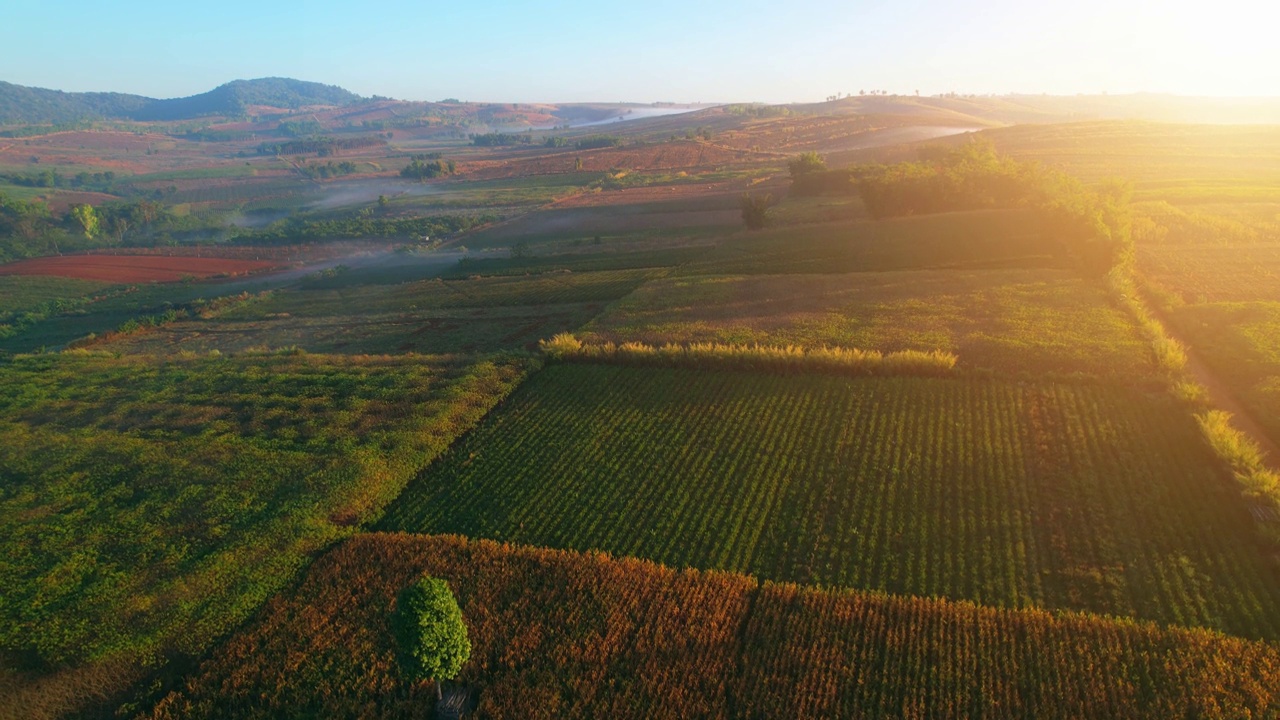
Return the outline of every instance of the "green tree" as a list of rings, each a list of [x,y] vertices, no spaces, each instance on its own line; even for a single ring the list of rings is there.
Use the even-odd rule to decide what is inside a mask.
[[[471,646],[460,608],[447,583],[443,579],[423,577],[406,588],[399,597],[394,625],[400,654],[402,669],[407,677],[416,682],[430,680],[435,683],[438,698],[442,697],[441,681],[456,676],[470,656]]]
[[[93,206],[86,204],[80,204],[72,207],[70,211],[70,215],[75,222],[82,230],[86,238],[93,238],[98,234],[100,226],[98,216]]]
[[[805,152],[788,162],[791,179],[796,180],[813,173],[827,170],[825,162],[817,152]]]

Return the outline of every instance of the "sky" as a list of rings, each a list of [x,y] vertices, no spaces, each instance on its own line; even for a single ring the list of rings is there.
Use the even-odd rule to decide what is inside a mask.
[[[935,0],[646,0],[642,2],[381,0],[375,3],[310,0],[306,3],[230,0],[210,3],[132,1],[12,0],[0,15],[0,81],[71,91],[114,91],[173,98],[200,93],[233,79],[280,76],[340,85],[359,94],[414,100],[456,99],[503,102],[811,102],[840,93],[881,90],[897,93],[1048,93],[1052,94],[1153,92],[1222,96],[1280,96],[1280,44],[1274,36],[1280,11],[1272,0],[1218,0],[1212,3],[1175,0],[990,0],[986,2]]]

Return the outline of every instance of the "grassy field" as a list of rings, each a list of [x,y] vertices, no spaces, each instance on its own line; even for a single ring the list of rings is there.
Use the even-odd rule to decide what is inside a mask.
[[[953,270],[834,274],[683,276],[656,279],[645,284],[582,329],[580,336],[587,342],[643,342],[648,344],[706,342],[749,344],[850,347],[883,350],[941,350],[958,354],[961,368],[982,368],[1017,374],[1080,373],[1138,378],[1151,370],[1149,354],[1128,318],[1107,303],[1103,290],[1066,271],[1017,269],[1013,270]]]
[[[587,244],[556,253],[539,253],[535,255],[492,257],[476,254],[470,255],[442,274],[445,279],[459,279],[475,277],[514,276],[560,271],[582,272],[658,268],[671,268],[702,257],[708,253],[710,247],[700,244],[690,247],[650,247],[651,243],[642,242],[647,247],[622,249],[605,246],[601,245]]]
[[[424,573],[445,579],[459,598],[474,650],[459,679],[480,690],[477,718],[894,717],[1262,718],[1280,702],[1280,654],[1274,646],[1216,635],[1085,616],[998,610],[963,603],[776,585],[725,573],[682,572],[635,560],[506,546],[445,536],[366,535],[351,540],[316,563],[299,589],[276,598],[148,716],[154,720],[280,716],[416,718],[427,714],[432,687],[400,680],[388,619],[399,590]]]
[[[56,312],[59,307],[76,302],[87,296],[110,287],[110,283],[57,277],[36,276],[0,275],[0,323],[10,322],[20,314],[36,312],[43,315],[49,312]]]
[[[350,315],[281,317],[229,320],[220,318],[184,320],[94,345],[96,349],[129,353],[232,352],[269,348],[299,348],[309,352],[352,354],[446,354],[488,352],[506,349],[535,349],[539,340],[580,327],[601,311],[603,304],[590,302],[524,306],[423,309],[390,313],[361,313],[359,322],[353,322]]]
[[[514,220],[479,232],[467,238],[467,246],[475,248],[506,247],[518,242],[525,242],[536,248],[556,248],[575,241],[592,241],[595,237],[614,236],[650,232],[681,234],[731,233],[741,227],[738,195],[732,194],[685,198],[677,196],[673,199],[608,205],[572,207],[549,207]]]
[[[983,131],[1002,152],[1058,166],[1088,181],[1116,175],[1136,182],[1140,200],[1145,190],[1166,190],[1173,185],[1189,188],[1228,187],[1234,192],[1264,190],[1274,199],[1280,191],[1280,128],[1257,125],[1192,125],[1139,122],[1102,121],[1049,125],[1033,124]],[[1217,193],[1208,193],[1216,202],[1224,199]],[[1150,193],[1168,199],[1168,193]],[[1193,195],[1181,199],[1198,199]]]
[[[92,334],[100,335],[112,331],[141,316],[154,315],[240,293],[246,282],[233,280],[185,283],[162,283],[112,287],[96,290],[92,296],[82,296],[61,311],[46,313],[7,336],[0,334],[0,353],[24,353],[61,347]],[[251,282],[254,287],[269,287],[276,281],[265,279]]]
[[[381,523],[384,529],[465,535],[564,548],[597,549],[666,563],[747,572],[767,578],[971,600],[996,606],[1080,609],[1216,629],[1251,637],[1280,638],[1280,625],[1269,609],[1280,601],[1280,583],[1258,550],[1246,508],[1212,458],[1190,417],[1166,399],[1106,386],[1038,385],[908,378],[791,377],[556,364],[535,375],[507,403],[408,488]]]
[[[689,274],[747,274],[834,273],[941,268],[1024,267],[1061,267],[1060,251],[1042,237],[1033,214],[1028,211],[980,211],[911,217],[879,222],[861,222],[779,228],[753,233],[739,233],[726,238],[704,257],[685,266],[681,272]]]
[[[1138,267],[1144,279],[1159,291],[1185,303],[1201,303],[1259,301],[1280,301],[1280,244],[1266,243],[1253,245],[1230,246],[1214,245],[1175,245],[1141,246],[1138,252]]]
[[[81,353],[18,358],[0,368],[0,476],[6,479],[0,506],[0,645],[11,651],[0,664],[0,706],[25,686],[41,686],[50,700],[78,702],[118,692],[144,670],[172,659],[200,655],[305,567],[312,554],[376,518],[410,479],[516,385],[530,361],[510,358],[471,361],[415,356],[400,359],[291,355],[250,355],[232,358],[115,358]]]
[[[555,272],[529,276],[504,276],[458,280],[433,279],[401,284],[380,284],[348,283],[345,274],[307,279],[299,289],[279,290],[260,300],[248,302],[209,318],[194,318],[114,340],[100,347],[125,352],[223,351],[236,352],[259,347],[298,347],[312,352],[361,353],[469,353],[536,347],[538,340],[578,328],[600,312],[606,303],[622,296],[661,271],[643,269],[577,273]]]

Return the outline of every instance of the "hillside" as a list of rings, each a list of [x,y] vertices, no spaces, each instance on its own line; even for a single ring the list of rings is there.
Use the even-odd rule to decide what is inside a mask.
[[[251,80],[234,80],[205,93],[183,98],[161,99],[118,93],[71,93],[0,82],[0,124],[60,124],[102,119],[155,121],[160,120],[183,120],[209,116],[241,116],[254,106],[293,110],[309,106],[340,106],[360,101],[361,97],[340,87],[285,78],[263,78]]]
[[[1043,95],[1013,94],[997,96],[960,95],[921,96],[903,95],[866,95],[852,96],[822,103],[791,105],[792,110],[805,114],[910,115],[942,116],[957,120],[967,119],[975,125],[996,124],[1051,123],[1086,120],[1129,119],[1182,123],[1280,123],[1280,100],[1273,98],[1211,98],[1139,93],[1123,95]]]
[[[0,124],[42,123],[63,124],[92,119],[123,118],[157,101],[142,96],[107,92],[71,93],[55,90],[22,86],[0,81]]]

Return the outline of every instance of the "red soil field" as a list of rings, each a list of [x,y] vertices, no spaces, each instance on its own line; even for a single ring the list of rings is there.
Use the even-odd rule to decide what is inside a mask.
[[[141,282],[165,282],[176,281],[192,276],[201,278],[216,275],[238,275],[279,266],[278,262],[219,258],[178,257],[126,255],[74,255],[38,258],[0,265],[0,275],[44,275],[122,283]]]
[[[81,204],[99,205],[103,203],[119,200],[119,197],[104,193],[83,191],[51,190],[44,199],[52,213],[65,213],[72,205]]]

